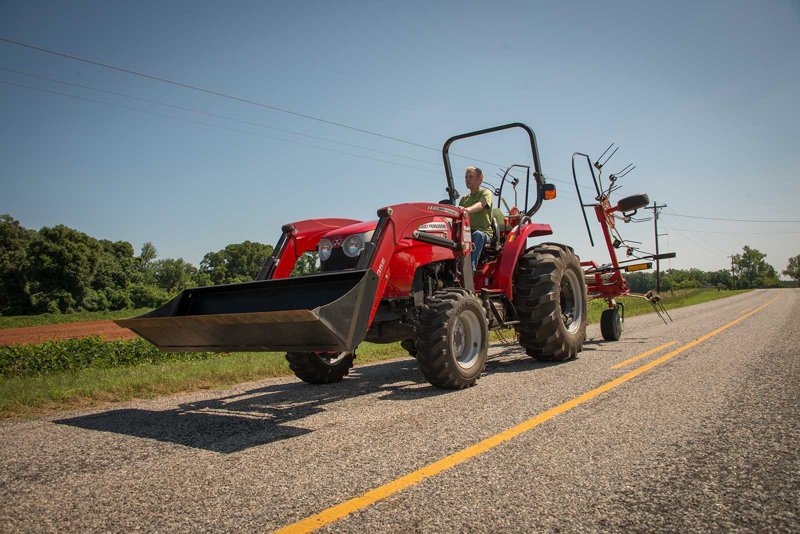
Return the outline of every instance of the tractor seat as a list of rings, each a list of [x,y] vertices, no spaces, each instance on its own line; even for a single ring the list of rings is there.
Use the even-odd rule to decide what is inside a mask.
[[[492,213],[492,222],[493,234],[492,241],[496,243],[496,249],[499,250],[504,243],[505,239],[501,234],[501,232],[506,233],[509,229],[506,225],[505,217],[500,208],[493,208]]]
[[[505,217],[499,208],[493,208],[492,210],[491,225],[493,234],[489,242],[483,247],[496,251],[500,251],[504,242],[504,238],[501,235],[501,231],[507,231],[505,224]]]

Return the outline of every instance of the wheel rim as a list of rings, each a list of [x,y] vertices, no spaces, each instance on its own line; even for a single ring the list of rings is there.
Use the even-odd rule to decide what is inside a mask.
[[[563,323],[567,331],[574,334],[579,330],[583,319],[583,292],[578,278],[575,272],[571,270],[567,270],[562,277],[560,289],[560,303]]]
[[[314,354],[325,364],[329,366],[335,366],[344,360],[348,356],[349,352],[319,352]]]
[[[457,364],[463,369],[468,369],[475,365],[481,350],[481,326],[478,318],[473,311],[466,311],[458,316],[454,326],[452,338],[452,348]]]

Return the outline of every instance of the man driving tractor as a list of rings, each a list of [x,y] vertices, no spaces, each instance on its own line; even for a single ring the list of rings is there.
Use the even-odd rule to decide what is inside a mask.
[[[483,174],[480,168],[471,166],[466,168],[465,177],[465,183],[470,193],[460,199],[459,206],[465,208],[470,214],[470,225],[472,233],[473,249],[471,253],[471,262],[474,270],[477,266],[478,260],[484,246],[492,237],[491,217],[492,209],[492,192],[481,188]]]

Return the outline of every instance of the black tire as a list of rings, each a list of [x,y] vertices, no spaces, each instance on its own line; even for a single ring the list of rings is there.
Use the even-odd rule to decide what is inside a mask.
[[[644,207],[649,204],[649,198],[647,194],[636,194],[620,199],[617,205],[621,211],[626,212],[634,211]]]
[[[297,377],[305,382],[313,384],[327,384],[341,381],[349,372],[353,365],[355,353],[325,353],[303,352],[290,352],[285,355],[291,369]]]
[[[544,361],[565,361],[575,357],[581,351],[586,332],[587,306],[586,285],[579,259],[571,248],[561,244],[544,243],[527,250],[519,259],[514,278],[514,303],[520,322],[517,327],[520,343],[531,357]]]
[[[602,336],[605,341],[618,341],[621,337],[623,326],[623,318],[618,307],[615,307],[604,310],[601,315],[601,319],[600,323]]]
[[[400,342],[401,347],[408,352],[410,356],[416,358],[417,352],[416,343],[414,339],[407,339]]]
[[[486,313],[480,300],[470,292],[462,289],[453,288],[436,292],[427,299],[420,313],[420,325],[417,329],[416,350],[421,370],[429,383],[436,387],[448,389],[460,389],[474,385],[482,373],[488,352],[488,328]]]

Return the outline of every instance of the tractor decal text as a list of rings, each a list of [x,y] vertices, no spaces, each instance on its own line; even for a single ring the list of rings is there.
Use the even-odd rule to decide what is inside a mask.
[[[438,211],[450,214],[451,215],[456,216],[460,215],[458,211],[453,209],[440,206],[429,206],[427,209],[431,211]]]

